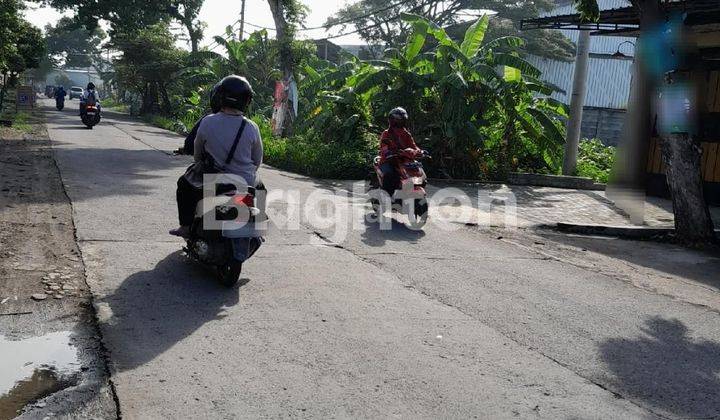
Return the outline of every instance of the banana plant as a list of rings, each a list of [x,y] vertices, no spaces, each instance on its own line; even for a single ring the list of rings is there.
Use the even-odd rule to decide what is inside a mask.
[[[384,59],[365,61],[352,59],[341,65],[314,65],[304,69],[301,84],[301,94],[310,111],[305,118],[305,124],[317,133],[342,141],[370,129],[373,122],[379,127],[388,111],[395,106],[405,106],[414,118],[413,130],[417,137],[430,139],[430,143],[422,146],[432,148],[435,155],[439,156],[442,169],[454,176],[475,176],[487,174],[489,166],[494,166],[494,174],[502,178],[511,170],[521,165],[527,155],[539,159],[550,171],[555,169],[563,137],[560,119],[566,113],[561,105],[547,98],[553,91],[539,80],[540,72],[516,52],[524,41],[516,37],[504,37],[489,41],[484,40],[490,17],[484,16],[470,26],[461,41],[454,40],[438,25],[419,16],[406,14],[402,17],[412,29],[407,42],[402,48],[386,50]]]

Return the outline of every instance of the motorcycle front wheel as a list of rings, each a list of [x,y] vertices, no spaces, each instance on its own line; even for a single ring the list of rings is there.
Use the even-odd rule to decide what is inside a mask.
[[[221,284],[227,288],[231,288],[235,286],[239,281],[242,270],[242,263],[237,261],[233,261],[217,268],[218,272],[218,278]]]
[[[422,229],[425,225],[427,223],[429,207],[428,204],[427,199],[414,200],[414,205],[410,212],[408,216],[411,227],[415,229]]]

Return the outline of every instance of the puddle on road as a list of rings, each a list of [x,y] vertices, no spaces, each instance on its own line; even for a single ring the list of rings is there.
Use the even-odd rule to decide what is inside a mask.
[[[70,341],[71,332],[59,332],[22,340],[12,340],[0,335],[0,420],[11,419],[17,416],[19,411],[28,404],[48,396],[63,389],[73,386],[77,382],[81,368],[81,364],[78,359],[77,351]]]

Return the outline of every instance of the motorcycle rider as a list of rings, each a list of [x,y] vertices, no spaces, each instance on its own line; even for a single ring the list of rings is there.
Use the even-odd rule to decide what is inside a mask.
[[[380,140],[380,169],[383,175],[382,189],[384,190],[392,197],[399,186],[400,178],[396,166],[397,162],[390,156],[396,156],[400,154],[407,157],[413,158],[422,154],[422,150],[417,146],[411,134],[407,128],[409,120],[409,114],[403,107],[397,107],[390,111],[388,118],[389,128],[382,133]]]
[[[194,143],[194,155],[196,163],[201,163],[206,153],[217,162],[225,162],[231,154],[233,144],[244,120],[246,125],[230,163],[223,167],[224,171],[244,178],[248,185],[255,186],[259,189],[265,189],[259,182],[257,172],[263,161],[263,144],[259,128],[255,123],[244,116],[254,95],[252,87],[246,78],[234,74],[225,78],[218,84],[211,101],[220,105],[219,112],[206,116],[200,123]],[[172,236],[189,237],[191,226],[194,220],[197,205],[203,198],[203,181],[201,176],[193,176],[193,171],[189,171],[178,180],[177,199],[180,227],[169,232]]]
[[[67,93],[62,86],[61,86],[56,89],[55,93],[56,105],[59,109],[60,108],[64,107],[65,98],[67,95]]]
[[[89,82],[87,87],[80,99],[80,114],[81,116],[85,114],[88,105],[93,105],[97,107],[98,111],[100,111],[100,103],[96,89],[95,83]]]

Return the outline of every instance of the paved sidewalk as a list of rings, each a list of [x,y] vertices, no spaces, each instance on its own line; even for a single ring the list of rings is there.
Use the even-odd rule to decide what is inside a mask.
[[[553,225],[559,222],[568,223],[609,225],[616,226],[633,226],[628,215],[607,198],[606,193],[601,191],[574,190],[544,187],[496,185],[486,184],[466,184],[460,188],[476,201],[479,193],[487,193],[493,201],[489,212],[491,220],[497,221],[504,216],[506,210],[503,201],[509,204],[508,197],[513,197],[517,204],[518,227],[530,227],[542,225]],[[655,197],[647,197],[645,205],[645,225],[652,227],[673,227],[672,201]],[[720,226],[720,208],[713,207],[711,211],[716,226]],[[457,187],[457,185],[436,185],[437,189],[450,186]],[[479,209],[481,213],[489,213],[481,205]]]

